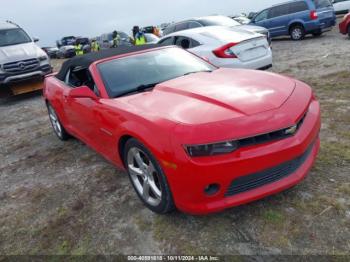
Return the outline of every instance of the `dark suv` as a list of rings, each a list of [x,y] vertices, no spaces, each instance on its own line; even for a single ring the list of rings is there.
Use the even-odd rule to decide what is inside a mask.
[[[329,0],[295,0],[273,6],[260,12],[252,19],[251,24],[258,25],[269,29],[271,37],[290,35],[293,40],[302,40],[306,34],[312,34],[315,36],[320,36],[325,31],[329,31],[336,23],[336,18],[333,6]]]

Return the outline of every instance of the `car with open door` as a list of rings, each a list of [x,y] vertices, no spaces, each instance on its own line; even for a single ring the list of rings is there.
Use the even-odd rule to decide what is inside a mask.
[[[66,61],[59,72],[46,78],[43,95],[54,131],[61,141],[73,136],[84,142],[115,165],[127,171],[132,185],[142,202],[151,210],[158,213],[170,212],[176,207],[185,212],[196,214],[206,214],[253,201],[284,190],[297,184],[304,179],[314,162],[320,146],[319,132],[321,123],[320,116],[320,107],[310,87],[304,83],[285,76],[254,70],[218,68],[199,57],[180,48],[145,45],[140,47],[121,47],[76,57]]]

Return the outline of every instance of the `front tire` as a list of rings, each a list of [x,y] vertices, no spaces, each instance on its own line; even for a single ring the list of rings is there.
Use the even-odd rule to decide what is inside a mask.
[[[350,38],[350,25],[349,25],[347,30],[349,38]]]
[[[305,30],[303,26],[299,25],[294,25],[296,26],[292,26],[290,30],[290,35],[292,40],[297,41],[304,39],[305,35]]]
[[[169,185],[160,165],[150,151],[141,143],[135,139],[129,139],[126,143],[124,150],[123,159],[131,182],[138,196],[144,204],[146,206],[152,211],[159,214],[164,214],[173,211],[175,208]]]
[[[47,103],[47,107],[50,120],[51,124],[53,128],[54,132],[60,140],[64,141],[69,139],[70,137],[70,136],[65,129],[61,123],[58,117],[56,112],[50,103]]]

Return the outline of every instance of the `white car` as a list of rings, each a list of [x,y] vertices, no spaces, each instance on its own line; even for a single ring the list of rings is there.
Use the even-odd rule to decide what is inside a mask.
[[[149,33],[144,33],[144,35],[146,39],[146,43],[149,44],[154,44],[158,43],[158,42],[160,38],[153,34]]]
[[[334,0],[332,1],[334,9],[337,15],[338,14],[345,14],[349,12],[350,10],[350,0]]]
[[[176,32],[164,37],[157,43],[163,45],[176,45],[185,49],[207,60],[216,66],[220,67],[233,68],[260,69],[266,69],[272,67],[272,52],[266,37],[264,35],[236,28],[231,28],[219,26],[208,26]]]
[[[52,69],[48,55],[38,46],[36,45],[37,39],[31,39],[24,30],[17,25],[11,22],[0,22],[0,86],[3,84],[9,84],[11,83],[29,79],[42,77],[52,72]]]

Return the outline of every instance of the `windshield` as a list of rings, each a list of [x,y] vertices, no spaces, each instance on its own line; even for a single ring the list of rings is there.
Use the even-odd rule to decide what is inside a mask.
[[[241,25],[240,23],[228,17],[222,16],[217,16],[213,17],[209,17],[199,20],[201,24],[202,24],[205,26],[227,26],[229,27]]]
[[[203,60],[179,48],[172,48],[174,47],[151,51],[145,53],[117,59],[99,64],[98,67],[106,88],[109,97],[114,98],[137,89],[141,86],[145,86],[159,83],[188,74],[203,71],[211,71],[217,69]]]
[[[332,6],[331,2],[328,0],[315,0],[314,3],[315,1],[316,8],[323,8]]]
[[[32,42],[31,38],[27,35],[23,29],[19,28],[13,28],[15,29],[10,29],[0,30],[0,47],[14,45]]]

